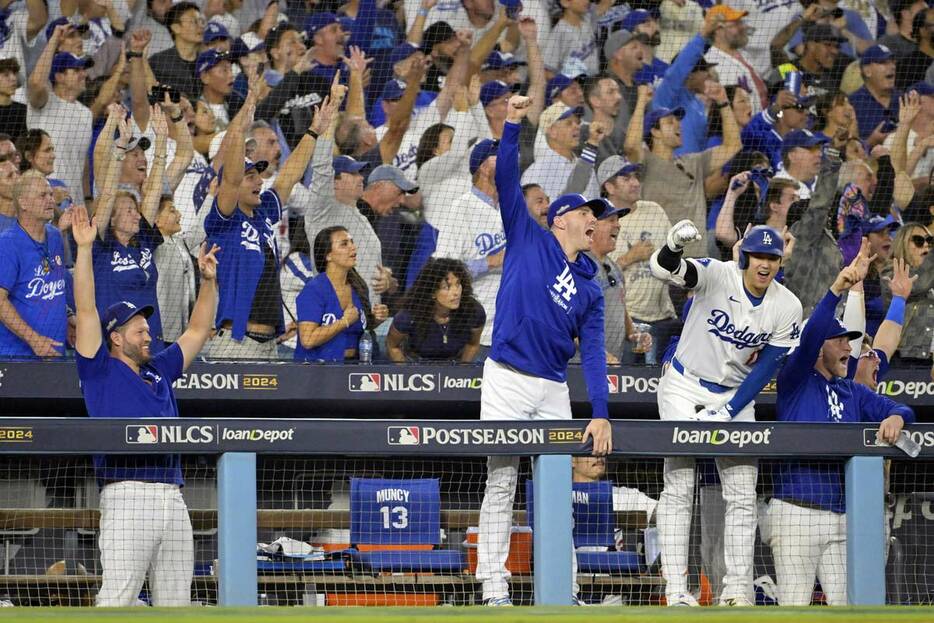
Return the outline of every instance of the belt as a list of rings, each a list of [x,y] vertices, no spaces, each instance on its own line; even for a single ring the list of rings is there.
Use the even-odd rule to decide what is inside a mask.
[[[705,380],[700,378],[695,375],[691,374],[701,386],[713,393],[725,393],[734,389],[714,382]],[[672,357],[672,367],[685,377],[689,376],[681,362],[676,357]]]

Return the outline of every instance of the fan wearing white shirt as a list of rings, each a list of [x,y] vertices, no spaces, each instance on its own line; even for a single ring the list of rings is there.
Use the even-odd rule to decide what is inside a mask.
[[[539,131],[546,137],[547,151],[529,167],[522,176],[521,181],[523,185],[531,183],[539,184],[546,194],[553,197],[562,195],[578,159],[574,151],[580,143],[582,107],[570,108],[558,100],[542,113],[539,124]],[[595,176],[591,173],[590,178],[583,193],[584,197],[599,197],[599,191]]]

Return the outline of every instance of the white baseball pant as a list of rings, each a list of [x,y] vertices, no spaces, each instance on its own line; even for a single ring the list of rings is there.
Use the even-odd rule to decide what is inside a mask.
[[[846,514],[804,507],[773,498],[768,507],[771,538],[769,544],[772,549],[776,572],[780,606],[810,606],[816,577],[829,605],[847,605],[846,566]]]
[[[508,578],[512,577],[506,566],[509,549],[512,514],[517,481],[519,456],[490,456],[487,462],[487,481],[479,519],[477,580],[482,582],[483,600],[509,596]],[[567,384],[525,374],[488,358],[484,362],[481,397],[481,420],[506,420],[523,421],[552,420],[570,420],[572,416]],[[576,579],[576,557],[572,556],[574,575]],[[575,586],[568,589],[577,593],[576,581]]]
[[[756,504],[757,460],[743,457],[720,457],[715,459],[722,484],[723,498],[726,504],[724,546],[724,558],[726,571],[721,599],[740,598],[753,599],[752,581],[754,544],[756,528]],[[687,592],[688,556],[695,481],[695,460],[690,457],[671,457],[664,460],[664,488],[656,511],[662,562],[662,572],[666,582],[666,595],[670,597]],[[701,385],[696,378],[684,375],[670,366],[661,379],[657,390],[660,418],[665,421],[694,419],[697,406],[717,410],[729,401],[736,389],[717,394]],[[738,421],[755,421],[754,403],[749,403],[734,419]]]
[[[187,508],[178,485],[133,481],[123,481],[106,485],[101,492],[100,503],[101,514],[99,544],[101,552],[102,584],[95,605],[109,607],[125,607],[135,605],[148,570],[152,606],[189,606],[194,562],[192,528]]]

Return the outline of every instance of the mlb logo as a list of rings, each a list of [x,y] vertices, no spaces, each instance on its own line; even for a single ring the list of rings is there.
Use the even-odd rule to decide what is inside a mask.
[[[387,440],[389,445],[400,445],[411,446],[420,444],[420,428],[417,426],[389,426],[387,430]]]
[[[615,394],[619,393],[619,377],[616,375],[607,375],[608,391],[611,394]]]
[[[154,444],[158,443],[158,425],[128,425],[126,428],[126,442],[129,444]]]
[[[377,373],[351,373],[349,376],[349,391],[354,392],[377,392],[381,391],[381,374]]]
[[[864,447],[889,447],[889,444],[876,437],[879,431],[879,428],[863,428]]]

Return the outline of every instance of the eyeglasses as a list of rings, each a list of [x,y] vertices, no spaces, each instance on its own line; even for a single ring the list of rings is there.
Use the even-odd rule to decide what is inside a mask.
[[[872,349],[860,354],[859,359],[869,358],[870,359],[879,359],[879,356],[875,349]]]
[[[934,236],[930,235],[926,236],[918,235],[912,235],[910,239],[913,244],[918,247],[929,246],[934,246]]]
[[[610,287],[616,287],[618,284],[618,280],[614,276],[611,271],[611,267],[607,262],[602,264],[604,270],[606,274],[607,280]]]

